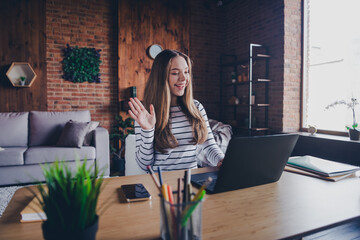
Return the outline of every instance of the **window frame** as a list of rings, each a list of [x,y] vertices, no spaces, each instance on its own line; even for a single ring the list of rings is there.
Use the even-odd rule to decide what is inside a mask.
[[[301,69],[301,76],[300,109],[300,127],[299,125],[300,132],[308,132],[309,128],[305,127],[304,124],[304,119],[306,115],[305,112],[305,103],[306,85],[305,87],[306,82],[305,78],[307,71],[307,64],[305,64],[305,57],[307,56],[306,52],[308,48],[308,43],[307,39],[308,35],[308,24],[306,24],[308,21],[308,16],[306,12],[307,6],[307,5],[310,0],[302,0],[302,11],[301,16],[302,14],[301,20],[302,28],[301,50],[302,54]],[[348,136],[348,132],[346,131],[337,131],[322,129],[317,129],[317,133],[332,135],[339,136]]]

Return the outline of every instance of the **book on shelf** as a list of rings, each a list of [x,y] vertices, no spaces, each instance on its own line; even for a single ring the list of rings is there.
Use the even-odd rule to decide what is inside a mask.
[[[39,201],[35,196],[30,203],[21,211],[21,218],[20,222],[34,222],[46,220],[46,216],[40,205]]]
[[[348,164],[336,162],[315,157],[306,155],[304,156],[298,156],[290,157],[287,163],[287,165],[293,168],[301,169],[301,170],[322,176],[327,177],[331,177],[338,176],[355,173],[360,170],[360,167]]]
[[[286,165],[284,169],[284,171],[290,172],[303,175],[317,178],[329,181],[331,181],[335,182],[346,178],[355,177],[356,175],[356,173],[351,173],[340,175],[329,177],[328,177],[310,172],[308,171],[302,170],[298,168],[291,167],[290,165]]]

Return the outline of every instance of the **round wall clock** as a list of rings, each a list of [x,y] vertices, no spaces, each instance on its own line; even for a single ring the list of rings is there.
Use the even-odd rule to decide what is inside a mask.
[[[157,44],[155,44],[151,45],[148,49],[148,55],[150,58],[155,59],[156,56],[163,50],[161,46]]]

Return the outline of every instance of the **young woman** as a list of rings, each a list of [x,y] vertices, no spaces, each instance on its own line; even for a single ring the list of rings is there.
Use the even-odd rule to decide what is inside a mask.
[[[155,171],[159,165],[163,171],[183,169],[197,168],[196,153],[197,144],[202,144],[207,160],[214,166],[220,165],[224,157],[223,153],[217,145],[212,134],[204,107],[198,101],[193,99],[192,86],[192,75],[191,62],[188,56],[180,52],[173,50],[165,50],[157,55],[153,63],[150,75],[146,85],[144,96],[144,105],[136,98],[130,99],[129,103],[130,107],[129,114],[135,120],[136,148],[136,160],[142,169],[147,170],[148,165],[152,166]]]

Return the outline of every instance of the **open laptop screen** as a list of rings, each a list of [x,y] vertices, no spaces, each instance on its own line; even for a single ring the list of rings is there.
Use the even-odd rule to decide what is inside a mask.
[[[298,134],[279,134],[277,135],[272,135],[249,137],[233,137],[230,142],[222,165],[217,174],[211,173],[196,174],[192,175],[192,181],[197,187],[207,179],[209,174],[216,178],[213,184],[213,189],[206,189],[210,192],[214,193],[234,190],[242,188],[250,187],[273,182],[278,181],[283,171],[287,161],[298,139]]]

